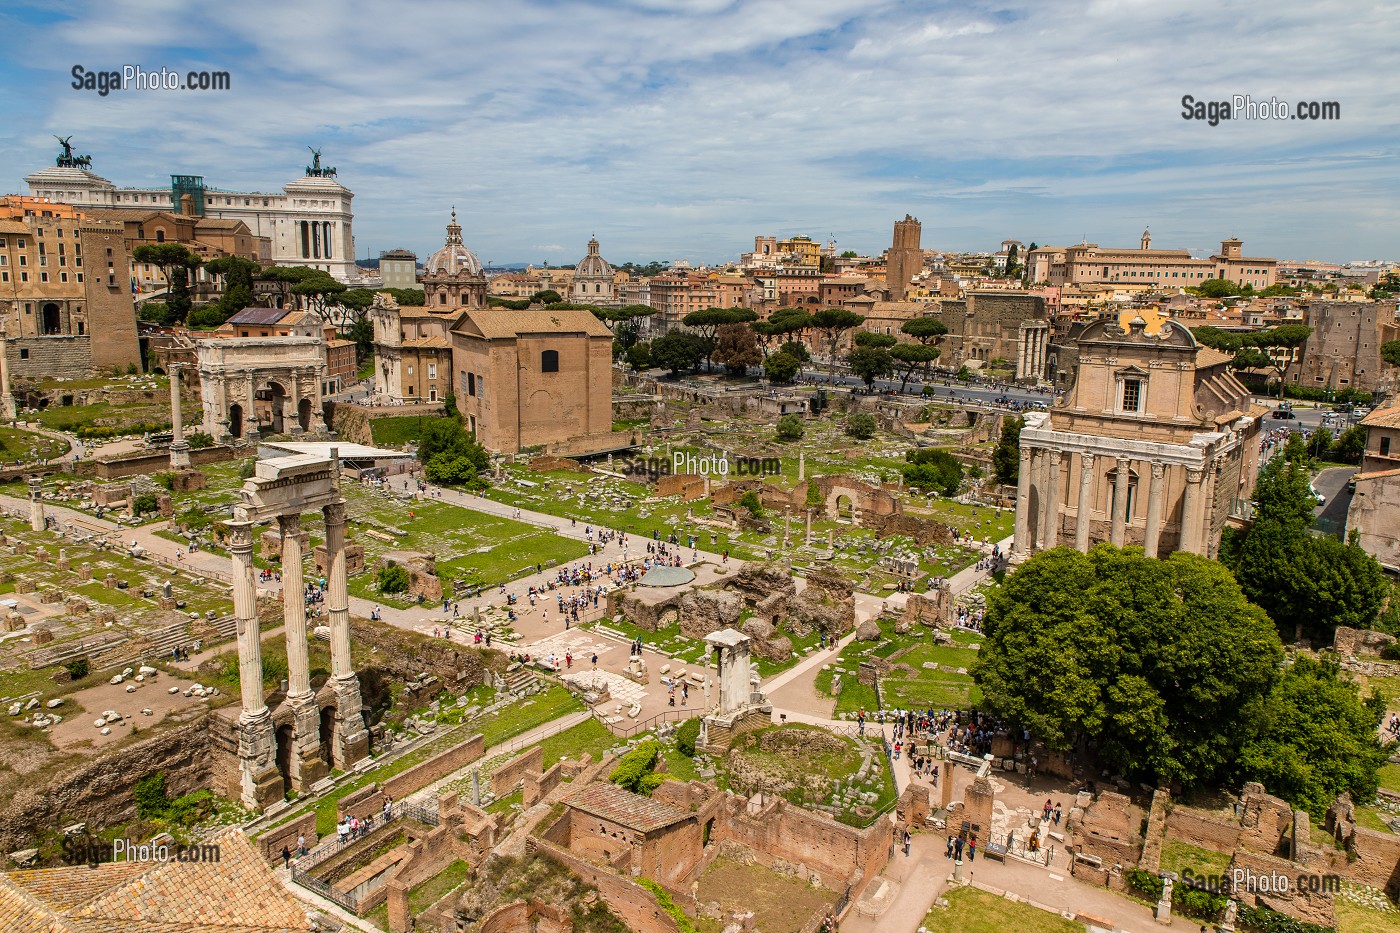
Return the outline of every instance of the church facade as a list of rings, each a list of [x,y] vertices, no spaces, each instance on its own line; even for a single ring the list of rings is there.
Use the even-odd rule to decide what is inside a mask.
[[[1048,411],[1028,415],[1021,437],[1013,558],[1023,558],[1037,550],[1069,545],[1083,552],[1100,542],[1142,546],[1150,557],[1180,550],[1215,557],[1226,520],[1252,492],[1257,469],[1263,409],[1253,407],[1248,391],[1229,369],[1230,356],[1199,345],[1186,327],[1167,319],[1148,322],[1137,316],[1130,321],[1096,321],[1078,337],[1078,360],[1064,393]]]

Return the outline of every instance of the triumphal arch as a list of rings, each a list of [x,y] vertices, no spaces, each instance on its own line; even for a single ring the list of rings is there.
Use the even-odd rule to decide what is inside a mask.
[[[271,434],[319,432],[323,426],[321,386],[326,372],[325,340],[319,336],[290,336],[211,339],[195,342],[203,406],[203,430],[219,442],[245,438],[256,439],[261,431]]]
[[[330,766],[345,770],[369,754],[369,742],[359,684],[351,658],[346,556],[346,507],[338,487],[339,464],[333,448],[330,459],[313,455],[295,455],[256,462],[254,476],[245,482],[229,526],[242,707],[237,726],[241,795],[244,805],[259,810],[283,799],[286,786],[303,793],[326,775]],[[288,667],[287,694],[275,712],[265,703],[253,557],[254,525],[276,521],[282,544],[282,588]],[[332,656],[330,679],[317,691],[312,690],[309,666],[303,568],[306,536],[300,525],[302,514],[319,510],[324,518],[328,567],[326,599]]]

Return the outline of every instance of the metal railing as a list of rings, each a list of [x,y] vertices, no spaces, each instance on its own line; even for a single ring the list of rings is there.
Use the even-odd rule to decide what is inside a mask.
[[[666,721],[683,721],[687,719],[702,716],[704,711],[699,709],[668,709],[642,720],[626,725],[619,723],[608,723],[600,711],[595,707],[589,712],[611,732],[621,738],[629,738],[634,735],[647,731]]]
[[[290,870],[290,877],[293,882],[306,889],[336,904],[342,908],[354,914],[358,914],[358,898],[351,892],[340,892],[328,883],[314,877],[294,865]]]

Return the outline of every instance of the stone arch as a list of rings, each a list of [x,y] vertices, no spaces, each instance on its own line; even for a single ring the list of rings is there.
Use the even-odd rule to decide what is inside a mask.
[[[275,755],[276,768],[282,776],[285,786],[291,786],[291,764],[294,742],[294,727],[290,721],[277,726],[275,733],[276,750]]]
[[[312,410],[312,404],[310,398],[302,398],[298,403],[296,416],[297,422],[304,431],[309,430],[311,426]]]
[[[59,304],[55,302],[47,302],[41,307],[42,325],[42,331],[44,335],[53,335],[61,333],[61,309]]]
[[[855,512],[854,502],[848,493],[841,491],[833,492],[833,499],[832,510],[836,519],[853,519]]]
[[[896,496],[878,486],[860,481],[851,477],[838,475],[816,477],[818,489],[824,503],[824,514],[830,520],[837,520],[842,514],[842,499],[849,500],[850,519],[857,524],[862,524],[865,517],[881,517],[903,513],[902,503]]]
[[[276,380],[270,380],[268,384],[269,405],[271,430],[273,434],[281,434],[285,432],[287,392],[284,386]]]
[[[235,439],[243,437],[244,419],[244,413],[242,405],[238,403],[234,403],[228,408],[229,428],[229,432]]]

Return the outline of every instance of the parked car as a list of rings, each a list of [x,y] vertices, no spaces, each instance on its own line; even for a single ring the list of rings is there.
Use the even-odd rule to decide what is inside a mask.
[[[1290,409],[1281,408],[1275,410],[1272,414],[1273,419],[1284,420],[1296,419],[1296,414]]]
[[[1317,506],[1325,505],[1326,501],[1325,496],[1318,491],[1314,486],[1310,484],[1310,491],[1317,501]]]

